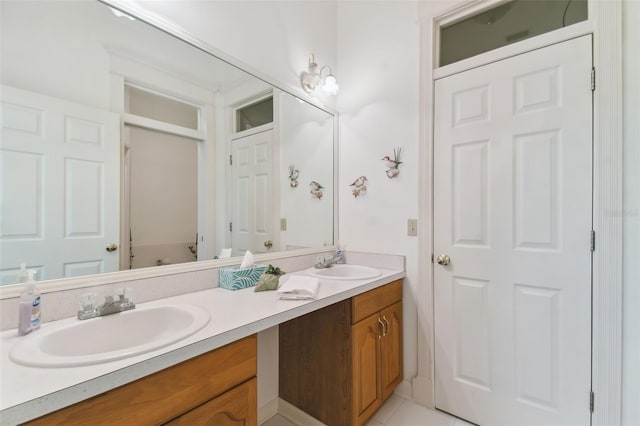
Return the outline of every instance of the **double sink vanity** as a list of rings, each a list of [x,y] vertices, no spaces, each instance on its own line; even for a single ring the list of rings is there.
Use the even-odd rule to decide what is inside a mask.
[[[320,280],[318,298],[314,300],[280,300],[274,291],[256,292],[251,288],[236,291],[214,288],[139,304],[134,310],[83,321],[73,318],[45,323],[40,330],[22,338],[13,330],[2,332],[2,383],[0,421],[3,426],[30,421],[34,424],[113,424],[125,421],[131,424],[257,424],[257,358],[257,333],[279,324],[279,398],[328,425],[364,424],[402,380],[402,289],[403,267],[385,269],[351,265],[338,265],[323,270],[305,269],[291,274],[314,275]]]

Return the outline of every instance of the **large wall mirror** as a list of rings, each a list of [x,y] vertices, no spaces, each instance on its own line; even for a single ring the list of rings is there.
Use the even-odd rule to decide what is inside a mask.
[[[39,281],[243,255],[246,250],[264,253],[334,244],[334,114],[296,97],[172,35],[98,1],[49,1],[1,2],[1,169],[0,268],[2,285],[15,283],[20,264],[38,271]]]

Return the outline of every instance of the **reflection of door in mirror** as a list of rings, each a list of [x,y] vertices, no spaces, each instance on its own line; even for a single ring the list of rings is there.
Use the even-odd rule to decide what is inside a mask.
[[[198,228],[199,198],[199,146],[203,141],[198,131],[201,126],[201,108],[168,95],[125,83],[125,126],[123,130],[124,153],[122,181],[124,194],[121,214],[123,218],[121,234],[126,243],[121,253],[121,270],[189,262],[197,260],[197,235],[204,235]]]
[[[130,192],[130,201],[128,210],[130,243],[129,248],[129,268],[136,268],[188,262],[197,260],[189,247],[194,246],[197,232],[198,194],[198,175],[197,171],[198,157],[197,141],[183,137],[157,131],[130,126],[128,133],[128,163],[129,171],[125,174],[129,179],[125,184]]]
[[[2,194],[1,261],[2,283],[14,283],[21,261],[30,269],[38,270],[38,280],[118,271],[118,255],[117,251],[119,219],[119,115],[63,100],[2,85],[2,180],[0,190]]]
[[[233,252],[234,256],[242,255],[247,250],[256,253],[269,252],[273,247],[272,221],[273,217],[273,196],[272,185],[273,173],[272,156],[273,130],[271,129],[245,136],[239,137],[232,140],[232,177],[233,219],[230,227]]]

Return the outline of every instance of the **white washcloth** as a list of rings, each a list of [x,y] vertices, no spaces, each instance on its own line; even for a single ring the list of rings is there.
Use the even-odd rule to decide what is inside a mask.
[[[307,276],[295,275],[285,276],[287,279],[277,291],[280,299],[291,299],[295,300],[306,299],[317,299],[318,291],[319,282],[317,278]]]

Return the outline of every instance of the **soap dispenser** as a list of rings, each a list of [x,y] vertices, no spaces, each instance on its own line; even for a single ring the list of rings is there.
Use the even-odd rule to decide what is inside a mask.
[[[37,271],[30,270],[22,292],[20,296],[18,335],[24,335],[39,328],[40,328],[40,315],[41,317],[40,306],[41,298],[37,288],[34,276]]]
[[[25,283],[27,282],[29,277],[28,272],[26,268],[26,263],[21,263],[20,266],[20,270],[17,275],[17,283]]]

